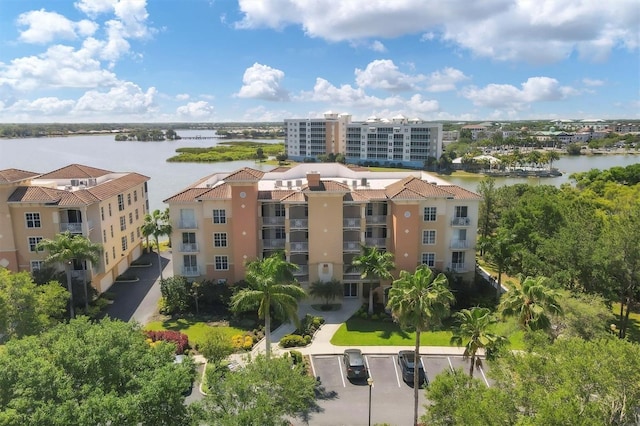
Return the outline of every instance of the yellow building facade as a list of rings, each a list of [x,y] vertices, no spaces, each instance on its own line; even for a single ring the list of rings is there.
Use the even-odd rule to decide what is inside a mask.
[[[193,280],[213,280],[220,283],[235,282],[244,278],[245,262],[268,256],[277,251],[284,251],[288,261],[300,267],[294,274],[305,289],[313,282],[336,279],[343,283],[345,297],[363,297],[364,286],[359,272],[351,267],[352,260],[361,253],[361,246],[375,246],[382,250],[394,253],[396,266],[394,277],[402,270],[414,271],[419,264],[426,264],[438,271],[450,271],[469,279],[474,275],[478,211],[481,196],[422,171],[386,172],[373,172],[366,168],[350,167],[335,163],[311,163],[288,168],[280,167],[267,172],[246,168],[228,173],[218,173],[205,177],[179,193],[165,200],[169,207],[173,231],[171,237],[174,275],[181,275]]]
[[[43,239],[53,239],[58,234],[66,231],[84,236],[94,243],[101,243],[103,250],[100,261],[94,265],[88,265],[87,278],[98,292],[104,292],[112,285],[116,277],[126,271],[131,262],[141,255],[143,238],[140,229],[144,221],[144,215],[148,212],[147,177],[136,173],[116,172],[75,164],[47,173],[38,173],[14,169],[0,170],[0,266],[13,271],[33,271],[42,267],[48,253],[36,250],[36,245]],[[74,265],[73,276],[80,278],[82,273],[82,265]]]

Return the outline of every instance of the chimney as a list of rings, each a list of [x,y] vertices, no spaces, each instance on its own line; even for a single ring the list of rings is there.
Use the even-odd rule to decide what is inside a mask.
[[[306,176],[308,183],[309,188],[319,188],[320,186],[320,173],[315,171],[311,171],[306,174]]]

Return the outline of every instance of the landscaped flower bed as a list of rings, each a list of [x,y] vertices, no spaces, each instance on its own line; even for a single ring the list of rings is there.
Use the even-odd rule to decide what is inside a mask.
[[[187,335],[183,333],[177,331],[167,330],[158,330],[156,331],[148,330],[144,332],[152,344],[153,343],[161,341],[173,343],[176,345],[176,355],[184,354],[183,353],[190,348]]]
[[[305,346],[311,343],[312,337],[325,321],[324,318],[307,314],[301,321],[300,328],[293,332],[294,333],[283,336],[280,340],[279,345],[284,348],[292,347]]]

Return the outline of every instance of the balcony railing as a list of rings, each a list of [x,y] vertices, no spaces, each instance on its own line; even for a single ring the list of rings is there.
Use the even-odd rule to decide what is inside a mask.
[[[453,226],[470,226],[471,222],[470,218],[468,217],[454,217],[451,222],[452,227]]]
[[[466,271],[465,263],[449,263],[448,268],[450,270],[454,272],[461,273]]]
[[[466,249],[470,248],[470,241],[468,240],[452,240],[450,246],[450,248],[455,249]]]
[[[386,247],[386,239],[384,238],[365,238],[365,245],[371,247]]]
[[[290,228],[293,229],[308,229],[308,219],[291,219],[290,222]]]
[[[182,243],[180,248],[181,250],[181,252],[197,252],[199,251],[198,244],[196,243]]]
[[[60,223],[60,232],[68,232],[76,234],[80,234],[83,233],[83,223],[79,222],[81,223]]]
[[[349,229],[359,229],[361,220],[357,218],[346,218],[348,219],[343,219],[343,227]]]
[[[197,229],[197,224],[195,221],[191,220],[179,220],[178,223],[179,229]]]
[[[360,246],[361,243],[358,241],[346,241],[348,242],[343,242],[343,251],[346,252],[360,252],[361,249]]]
[[[279,216],[268,216],[264,217],[263,215],[262,220],[262,222],[264,226],[280,226],[284,225],[285,221],[285,217]]]
[[[191,277],[198,276],[200,275],[198,266],[188,266],[182,268],[182,275],[186,277]]]
[[[266,248],[271,248],[280,249],[285,247],[286,239],[263,239],[263,247]]]
[[[350,265],[345,265],[343,268],[343,275],[348,276],[360,276],[362,271],[358,268],[353,267]]]
[[[303,276],[308,275],[309,271],[309,269],[308,265],[297,265],[298,267],[298,269],[293,271],[293,275],[297,277],[299,276]]]
[[[387,216],[381,215],[367,215],[366,218],[366,223],[369,224],[386,224],[387,220]]]
[[[308,252],[309,246],[308,242],[291,242],[290,245],[290,252],[293,253]]]

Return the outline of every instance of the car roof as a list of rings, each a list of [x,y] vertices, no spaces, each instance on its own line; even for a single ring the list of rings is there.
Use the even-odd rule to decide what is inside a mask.
[[[364,365],[364,359],[362,354],[360,350],[354,349],[348,349],[350,350],[345,350],[345,354],[348,355],[349,359],[349,364],[355,366]]]

